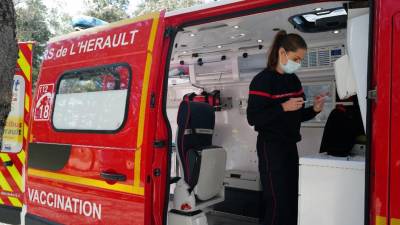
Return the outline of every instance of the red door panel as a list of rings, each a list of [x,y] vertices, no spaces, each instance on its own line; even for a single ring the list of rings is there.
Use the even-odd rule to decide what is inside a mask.
[[[158,66],[154,62],[159,50],[154,44],[164,37],[158,34],[163,27],[163,13],[154,13],[142,17],[123,21],[53,40],[47,48],[34,100],[32,132],[32,143],[29,148],[27,173],[28,177],[26,195],[28,209],[26,218],[27,224],[40,220],[66,224],[131,224],[144,225],[150,224],[151,190],[148,184],[148,178],[151,173],[151,166],[155,128],[151,123],[151,106],[152,76],[157,76]]]
[[[392,126],[391,131],[391,144],[390,181],[390,225],[400,225],[400,157],[400,91],[400,13],[393,16],[393,37],[392,42],[393,46],[392,65],[392,113],[391,119]]]

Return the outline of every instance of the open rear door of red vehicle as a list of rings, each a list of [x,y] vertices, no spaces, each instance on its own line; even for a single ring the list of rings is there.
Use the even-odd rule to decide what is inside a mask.
[[[41,71],[33,104],[32,141],[29,146],[26,197],[27,205],[26,224],[88,224],[149,225],[151,217],[152,189],[151,185],[154,127],[151,115],[153,110],[152,92],[154,76],[160,76],[158,61],[164,26],[164,12],[148,14],[144,16],[86,30],[55,39],[48,45]]]

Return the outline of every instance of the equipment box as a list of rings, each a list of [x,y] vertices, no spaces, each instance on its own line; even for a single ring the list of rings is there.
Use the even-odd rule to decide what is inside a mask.
[[[258,173],[253,172],[241,171],[228,171],[225,178],[225,201],[214,206],[214,210],[221,212],[259,219],[262,214],[263,209],[262,202],[262,191]]]

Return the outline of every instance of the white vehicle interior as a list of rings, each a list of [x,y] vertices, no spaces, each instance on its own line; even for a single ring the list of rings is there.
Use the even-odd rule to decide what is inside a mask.
[[[320,3],[293,7],[187,27],[177,33],[171,58],[168,83],[167,114],[172,129],[173,151],[171,159],[171,178],[182,177],[171,184],[168,225],[204,225],[233,224],[237,225],[258,224],[262,202],[261,193],[262,189],[259,178],[256,145],[257,134],[247,122],[246,113],[247,101],[250,82],[255,75],[265,68],[268,49],[277,31],[283,29],[290,33],[299,33],[308,43],[308,51],[301,68],[296,74],[301,80],[307,99],[306,106],[311,106],[313,97],[322,93],[327,93],[325,108],[315,119],[303,123],[301,128],[302,140],[298,145],[300,159],[299,196],[299,225],[317,224],[322,225],[362,225],[364,220],[365,138],[354,145],[350,153],[344,157],[333,156],[320,152],[321,145],[327,120],[333,110],[339,107],[356,107],[360,112],[364,132],[366,127],[367,103],[367,70],[369,33],[369,9],[365,2],[354,4],[346,1]],[[195,109],[202,106],[197,104],[180,106],[186,94],[194,92],[198,95],[203,91],[210,93],[219,90],[219,104],[214,105],[215,125],[214,116],[208,113],[207,108]],[[208,138],[201,148],[196,150],[201,160],[181,157],[184,148],[182,138],[189,135]],[[317,27],[320,18],[327,18],[322,26],[332,26],[330,30],[319,32],[302,32],[288,20],[301,24],[296,14]],[[187,177],[184,167],[198,167],[198,181],[191,184],[184,181]],[[336,28],[337,22],[328,18],[346,16],[346,28]],[[358,104],[347,98],[358,99]],[[203,128],[204,123],[210,123],[209,127]],[[208,114],[210,119],[202,120]],[[187,109],[193,107],[193,112]],[[183,159],[191,162],[182,162]]]

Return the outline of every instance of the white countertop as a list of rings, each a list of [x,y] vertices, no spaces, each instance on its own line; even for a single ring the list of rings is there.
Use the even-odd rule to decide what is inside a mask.
[[[327,167],[331,167],[343,169],[349,169],[364,170],[365,168],[365,156],[361,156],[359,155],[355,156],[343,157],[337,157],[328,155],[325,153],[319,153],[319,154],[301,157],[299,161],[300,166],[308,166]]]

